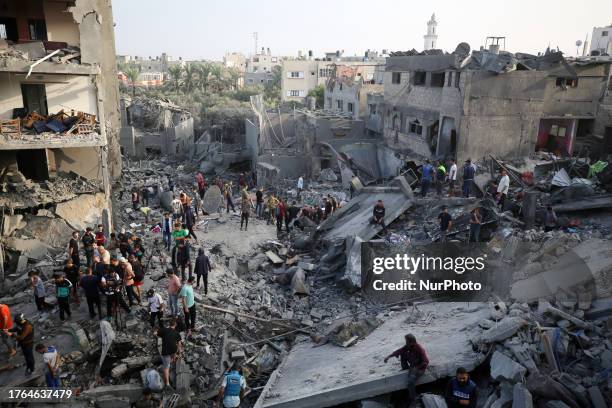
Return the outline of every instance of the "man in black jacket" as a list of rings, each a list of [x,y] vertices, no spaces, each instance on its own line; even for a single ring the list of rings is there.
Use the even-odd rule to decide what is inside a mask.
[[[385,227],[384,220],[385,215],[386,211],[382,200],[378,200],[376,205],[374,206],[373,211],[373,216],[371,220],[372,225],[373,224],[380,225],[384,228]]]
[[[203,248],[199,248],[198,253],[195,264],[195,271],[194,271],[197,276],[197,280],[196,289],[199,289],[200,279],[201,277],[203,281],[205,295],[207,295],[208,289],[208,274],[212,267],[209,258],[206,256]]]

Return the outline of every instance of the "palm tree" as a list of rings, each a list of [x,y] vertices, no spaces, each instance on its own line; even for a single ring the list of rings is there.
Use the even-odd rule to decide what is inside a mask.
[[[210,67],[210,74],[214,80],[213,82],[215,85],[216,89],[219,94],[222,90],[224,86],[223,82],[224,82],[223,74],[224,74],[223,68],[221,65],[217,64],[211,64]]]
[[[209,82],[209,77],[211,73],[211,67],[209,63],[205,62],[203,63],[197,64],[194,66],[194,70],[197,76],[197,82],[199,87],[206,93]]]
[[[132,88],[132,97],[135,97],[135,91],[136,83],[138,80],[139,74],[140,74],[139,70],[135,67],[129,67],[125,69],[124,73],[128,79],[131,84]]]
[[[227,73],[229,74],[230,79],[230,83],[232,87],[234,90],[238,90],[239,86],[239,81],[242,76],[241,72],[236,68],[232,67],[227,69]]]
[[[183,67],[180,65],[173,65],[168,68],[168,71],[170,75],[172,84],[176,91],[178,97],[178,95],[180,86],[182,85]]]
[[[184,69],[184,80],[183,80],[186,93],[190,94],[192,92],[195,82],[195,73],[196,71],[193,64],[187,64]]]

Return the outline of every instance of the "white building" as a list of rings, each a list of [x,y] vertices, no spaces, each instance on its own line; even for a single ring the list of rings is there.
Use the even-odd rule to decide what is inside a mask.
[[[611,39],[612,35],[612,24],[604,27],[594,27],[591,40],[590,52],[592,56],[594,51],[599,55],[605,54],[612,55],[612,43]]]
[[[437,37],[438,39],[437,30],[437,22],[435,18],[435,12],[431,17],[431,18],[427,23],[427,33],[424,37],[424,50],[437,49]]]

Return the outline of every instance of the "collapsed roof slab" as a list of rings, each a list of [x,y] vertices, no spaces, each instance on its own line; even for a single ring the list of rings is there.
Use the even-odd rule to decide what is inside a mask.
[[[349,348],[343,348],[330,344],[317,347],[308,339],[296,343],[286,358],[272,375],[254,408],[311,408],[328,407],[405,389],[407,381],[407,371],[401,371],[399,360],[391,359],[386,365],[383,361],[386,356],[404,344],[404,336],[408,333],[413,333],[420,344],[424,346],[430,360],[430,366],[418,383],[423,384],[454,375],[456,368],[462,366],[470,371],[483,362],[487,356],[473,351],[470,338],[479,331],[478,322],[491,316],[488,307],[485,303],[439,303],[418,305],[419,312],[433,315],[433,324],[425,325],[417,319],[415,324],[406,322],[418,311],[408,310],[392,316],[362,341]]]

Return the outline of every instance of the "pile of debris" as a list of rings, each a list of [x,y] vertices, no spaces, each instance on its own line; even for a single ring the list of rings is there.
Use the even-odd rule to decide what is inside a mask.
[[[132,125],[141,129],[155,131],[163,130],[171,127],[191,117],[191,113],[187,110],[173,103],[168,98],[151,98],[143,96],[138,96],[132,100],[128,107],[129,121]]]
[[[13,119],[0,121],[0,133],[6,141],[11,140],[16,140],[27,139],[27,141],[40,141],[57,135],[68,136],[89,136],[93,134],[99,134],[99,125],[96,120],[96,116],[88,113],[71,111],[69,115],[62,110],[55,114],[44,116],[36,112],[26,113],[24,107],[14,112]],[[36,135],[36,137],[28,137],[32,135]]]

